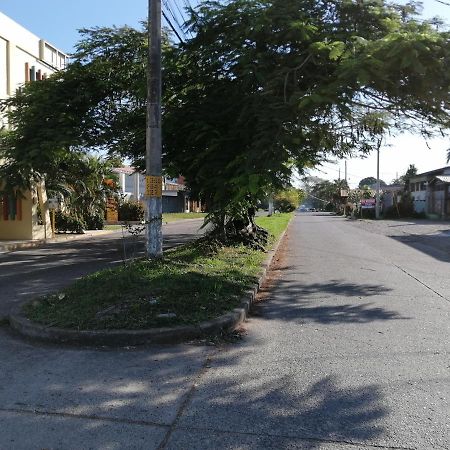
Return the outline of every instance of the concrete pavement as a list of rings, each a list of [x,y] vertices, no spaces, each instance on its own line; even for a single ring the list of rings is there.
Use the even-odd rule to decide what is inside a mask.
[[[440,279],[450,271],[448,264],[387,237],[374,236],[339,217],[314,215],[298,216],[292,225],[272,281],[248,327],[248,337],[240,346],[222,351],[213,361],[211,368],[202,379],[201,388],[178,423],[185,430],[202,423],[203,432],[176,433],[172,437],[169,448],[297,448],[301,449],[390,448],[427,449],[450,448],[450,367],[449,362],[450,310],[448,282]]]
[[[246,326],[247,333],[239,343],[218,346],[192,345],[111,351],[36,345],[16,339],[6,327],[0,328],[0,448],[13,449],[123,449],[387,449],[450,449],[450,344],[449,262],[387,236],[373,234],[340,217],[302,214],[294,220],[259,305]]]

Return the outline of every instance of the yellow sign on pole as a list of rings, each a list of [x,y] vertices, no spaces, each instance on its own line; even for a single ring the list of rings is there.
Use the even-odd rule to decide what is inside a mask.
[[[145,180],[146,182],[146,189],[145,193],[147,197],[162,197],[162,177],[160,176],[146,176]]]

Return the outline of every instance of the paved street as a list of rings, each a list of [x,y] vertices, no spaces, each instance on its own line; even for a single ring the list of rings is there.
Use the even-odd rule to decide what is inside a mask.
[[[53,243],[37,248],[26,249],[13,252],[0,253],[0,319],[6,316],[12,308],[28,299],[40,294],[54,291],[82,276],[101,269],[110,267],[123,261],[124,255],[127,259],[144,251],[143,237],[135,239],[128,233],[124,240],[121,230],[97,237]],[[203,224],[203,219],[196,219],[175,222],[164,225],[163,229],[164,237],[164,248],[168,248],[178,244],[186,242],[202,232],[199,228]]]
[[[0,329],[0,449],[269,449],[450,449],[450,256],[445,247],[448,224],[441,223],[443,232],[420,229],[412,223],[400,232],[401,222],[385,223],[374,230],[370,222],[351,221],[340,217],[310,213],[297,215],[279,252],[268,282],[245,328],[244,338],[236,343],[211,346],[197,344],[139,349],[83,349],[41,345],[20,340],[5,327]],[[441,239],[441,245],[430,244],[430,239]],[[439,238],[421,238],[433,234]]]

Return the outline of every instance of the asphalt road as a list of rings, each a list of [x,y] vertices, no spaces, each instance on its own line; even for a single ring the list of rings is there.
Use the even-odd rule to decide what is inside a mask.
[[[0,253],[0,319],[7,316],[10,310],[28,299],[56,290],[80,277],[90,273],[122,263],[125,257],[128,259],[134,255],[141,255],[144,251],[143,237],[135,239],[131,234],[125,234],[125,238],[122,237],[122,230],[108,234],[84,239],[53,243],[37,248],[24,249],[12,252]],[[163,226],[164,237],[163,242],[164,248],[169,248],[188,241],[201,233],[199,229],[203,222],[202,218],[169,223]]]
[[[450,297],[449,260],[444,253],[413,246],[383,233],[372,233],[362,226],[339,217],[301,213],[292,223],[269,280],[246,327],[246,334],[238,343],[215,346],[194,345],[114,350],[68,348],[35,344],[21,340],[0,327],[0,448],[10,449],[132,449],[450,449]]]

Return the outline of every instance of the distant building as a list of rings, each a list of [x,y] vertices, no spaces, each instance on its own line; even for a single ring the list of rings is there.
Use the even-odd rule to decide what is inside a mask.
[[[163,213],[194,212],[201,212],[202,206],[200,202],[191,200],[185,186],[183,177],[172,179],[167,177],[163,177],[162,196],[162,205]],[[132,167],[127,166],[113,169],[113,172],[118,173],[119,181],[120,193],[125,199],[139,201],[145,206],[145,176]]]
[[[8,17],[0,12],[0,100],[15,94],[16,90],[28,82],[38,81],[44,79],[55,72],[66,67],[68,60],[68,56],[46,41],[36,36]],[[31,192],[24,193],[24,198],[12,195],[0,197],[0,239],[37,239],[50,237],[51,230],[45,191],[45,185],[38,186]],[[0,115],[0,129],[8,127],[6,117]]]
[[[419,213],[424,212],[430,217],[441,218],[450,218],[450,165],[442,168],[415,175],[409,179],[409,190],[413,198],[414,210]]]
[[[383,186],[382,190],[383,196],[382,204],[385,211],[389,208],[399,203],[401,199],[401,195],[405,186],[397,184],[393,184],[391,185],[387,185]]]

